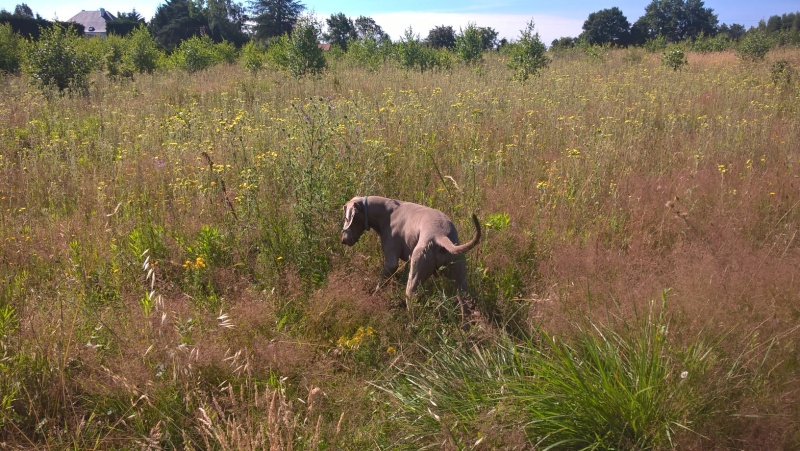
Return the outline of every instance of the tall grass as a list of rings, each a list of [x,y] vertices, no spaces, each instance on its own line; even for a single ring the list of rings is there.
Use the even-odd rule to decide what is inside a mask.
[[[800,146],[797,79],[785,76],[776,83],[770,63],[754,66],[729,53],[687,54],[688,64],[681,72],[662,67],[658,56],[603,48],[592,56],[579,51],[555,56],[539,76],[515,83],[503,55],[489,54],[479,70],[455,64],[430,72],[407,71],[388,63],[367,69],[342,59],[318,76],[296,79],[267,65],[254,72],[234,64],[192,72],[144,73],[121,79],[92,73],[87,96],[44,96],[21,75],[3,76],[0,100],[0,441],[17,447],[256,447],[281,441],[283,447],[352,449],[439,446],[543,446],[560,442],[575,447],[793,447],[800,441],[796,405],[800,198],[795,150]],[[444,210],[467,235],[472,210],[486,223],[485,239],[469,256],[469,286],[485,322],[463,337],[454,305],[435,280],[427,286],[414,319],[395,307],[403,297],[401,282],[372,294],[383,258],[374,234],[347,250],[338,241],[342,203],[359,194],[379,194],[423,203]],[[796,49],[766,55],[789,69],[800,64]],[[648,310],[647,300],[671,287],[667,311]],[[321,400],[312,415],[308,405],[311,392]],[[268,431],[273,400],[279,421]]]
[[[742,359],[754,351],[763,359],[770,350],[743,349],[739,356],[720,356],[712,344],[698,340],[680,345],[673,339],[664,297],[660,307],[653,305],[639,318],[602,325],[589,322],[575,326],[575,336],[559,337],[541,331],[536,337],[520,343],[501,336],[499,340],[467,346],[446,341],[442,347],[426,352],[428,358],[416,363],[410,363],[378,386],[391,396],[404,441],[410,444],[444,443],[456,448],[471,448],[480,445],[489,448],[512,448],[527,443],[542,449],[664,449],[702,439],[702,434],[694,429],[709,417],[734,415],[738,403],[764,368],[742,364]],[[492,432],[494,428],[504,429],[503,433]]]

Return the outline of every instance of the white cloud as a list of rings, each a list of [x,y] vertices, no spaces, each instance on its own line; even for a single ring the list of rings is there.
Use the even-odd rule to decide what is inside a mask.
[[[471,23],[484,27],[490,27],[499,32],[499,39],[505,38],[511,41],[518,39],[521,31],[526,28],[529,21],[533,18],[535,25],[535,31],[539,33],[541,39],[547,46],[555,39],[567,36],[576,37],[580,34],[584,20],[579,20],[556,16],[542,15],[527,16],[523,15],[501,14],[481,14],[410,12],[397,12],[395,13],[378,13],[371,16],[395,41],[401,37],[409,27],[422,39],[426,38],[429,31],[434,28],[441,25],[452,26],[457,33]]]

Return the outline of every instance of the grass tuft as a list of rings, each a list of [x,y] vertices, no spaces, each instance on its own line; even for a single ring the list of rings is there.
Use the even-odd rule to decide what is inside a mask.
[[[479,443],[492,447],[511,447],[520,437],[487,431],[487,424],[508,431],[525,430],[524,441],[542,449],[659,449],[676,447],[682,443],[707,440],[696,428],[713,415],[726,416],[735,414],[743,393],[756,389],[763,366],[757,362],[742,362],[749,352],[729,357],[720,356],[711,345],[699,340],[683,346],[678,346],[671,330],[665,297],[659,307],[652,302],[644,317],[602,325],[590,322],[576,326],[568,336],[553,336],[543,331],[522,344],[502,335],[494,341],[470,345],[446,341],[440,349],[426,351],[424,362],[404,365],[394,376],[376,385],[391,396],[395,425],[404,432],[402,442],[409,444],[446,442],[457,448]],[[753,351],[764,359],[768,352]]]

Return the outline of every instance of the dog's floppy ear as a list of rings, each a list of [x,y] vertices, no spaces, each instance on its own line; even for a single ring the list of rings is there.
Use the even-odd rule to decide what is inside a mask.
[[[354,204],[349,203],[344,207],[345,211],[345,219],[344,223],[343,230],[347,230],[352,224],[353,220],[355,217],[356,210]]]

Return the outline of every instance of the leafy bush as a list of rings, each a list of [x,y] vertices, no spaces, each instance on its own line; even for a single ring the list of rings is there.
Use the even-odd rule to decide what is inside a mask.
[[[525,81],[532,75],[536,75],[550,63],[546,55],[546,49],[535,30],[535,25],[533,21],[530,21],[525,30],[521,30],[521,36],[518,42],[511,45],[508,67],[514,71],[514,78],[518,80]]]
[[[273,39],[268,43],[265,55],[266,60],[280,68],[288,70],[289,64],[289,47],[290,45],[288,35],[284,35],[278,38]]]
[[[739,58],[745,61],[762,61],[772,46],[769,38],[766,33],[756,30],[748,33],[742,39],[739,44],[736,51]]]
[[[12,27],[8,24],[0,24],[0,72],[14,73],[20,70],[23,39],[13,31]]]
[[[327,64],[323,51],[318,45],[321,34],[321,25],[309,16],[300,19],[294,29],[288,41],[289,45],[287,51],[289,70],[295,77],[299,77],[309,74],[317,74],[321,72],[326,68]]]
[[[662,52],[667,48],[668,44],[667,37],[660,35],[655,38],[647,40],[644,45],[645,50],[651,53]]]
[[[722,33],[712,37],[702,34],[695,39],[691,45],[691,49],[696,52],[705,53],[718,52],[726,50],[730,47],[730,41],[726,35]]]
[[[267,52],[267,58],[280,67],[289,71],[294,77],[301,77],[308,74],[317,74],[323,71],[327,66],[325,56],[318,44],[321,33],[321,26],[312,17],[303,17],[298,22],[290,35],[284,35],[272,42],[269,46]]]
[[[105,69],[106,56],[111,45],[120,45],[124,40],[117,36],[112,36],[111,39],[87,39],[79,35],[80,39],[77,39],[74,44],[77,52],[86,56],[93,70],[101,70]]]
[[[255,42],[251,40],[241,48],[240,61],[243,67],[253,74],[257,73],[262,68],[264,61],[264,54]]]
[[[675,71],[681,70],[689,64],[684,51],[680,46],[673,46],[666,49],[662,54],[661,61],[662,65],[672,69]]]
[[[66,90],[85,91],[88,87],[88,77],[93,68],[91,55],[82,49],[80,45],[80,38],[74,30],[55,25],[51,28],[42,31],[39,41],[34,44],[32,51],[28,54],[26,64],[26,71],[32,77],[34,84],[45,90],[56,88],[61,92]]]
[[[402,68],[407,70],[416,69],[422,72],[434,69],[446,69],[450,67],[452,63],[450,54],[445,50],[438,50],[425,46],[418,36],[414,34],[412,29],[408,28],[405,32],[404,36],[396,46],[395,56]]]
[[[206,36],[199,37],[195,36],[183,41],[182,41],[176,51],[170,57],[173,65],[178,68],[191,72],[195,72],[203,70],[215,65],[223,63],[230,63],[236,60],[236,49],[228,42],[214,43],[210,37]]]
[[[151,73],[156,69],[158,60],[161,56],[158,46],[154,38],[146,27],[142,26],[134,30],[128,37],[128,44],[125,58],[134,70],[140,73]]]
[[[587,41],[582,40],[577,44],[575,48],[585,55],[589,61],[596,63],[601,63],[606,60],[608,52],[610,49],[610,44],[591,44]]]
[[[146,27],[142,26],[137,28],[126,37],[112,34],[105,39],[91,39],[83,40],[83,46],[96,64],[98,68],[102,68],[109,76],[114,77],[120,76],[131,77],[136,73],[150,73],[155,70],[162,55],[155,40]],[[189,70],[182,65],[188,64],[188,60],[182,59],[187,55],[176,55],[174,61],[177,66]],[[235,59],[235,54],[231,56],[214,58],[215,60],[226,59],[230,60]],[[216,44],[211,48],[218,53],[220,44]]]
[[[228,64],[232,64],[236,62],[238,55],[236,47],[231,43],[227,41],[221,41],[223,42],[216,43],[213,47],[215,58],[216,63],[219,64],[225,63]]]
[[[796,72],[789,62],[785,60],[779,60],[772,64],[770,71],[770,75],[772,80],[775,85],[790,86],[793,80],[796,76]]]
[[[554,52],[558,52],[570,49],[575,47],[579,43],[579,38],[565,37],[560,37],[562,38],[554,39],[551,43],[550,50]]]
[[[127,65],[125,59],[126,51],[129,44],[127,40],[117,35],[109,35],[104,41],[106,45],[106,49],[103,61],[103,65],[106,72],[109,76],[114,77],[120,76],[131,77],[133,73],[132,67]]]
[[[345,57],[359,66],[363,67],[372,72],[379,70],[382,66],[387,56],[387,49],[391,50],[391,46],[372,38],[366,38],[353,41],[349,44],[348,51]]]
[[[480,29],[474,23],[469,23],[466,29],[463,30],[456,38],[456,44],[455,46],[456,52],[460,60],[468,64],[473,64],[480,63],[482,59],[483,43]]]

